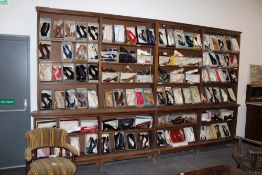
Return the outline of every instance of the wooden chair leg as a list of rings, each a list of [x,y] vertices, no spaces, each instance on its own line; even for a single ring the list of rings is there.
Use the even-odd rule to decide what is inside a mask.
[[[254,172],[255,172],[256,164],[257,159],[257,155],[252,155],[251,158],[251,171]]]

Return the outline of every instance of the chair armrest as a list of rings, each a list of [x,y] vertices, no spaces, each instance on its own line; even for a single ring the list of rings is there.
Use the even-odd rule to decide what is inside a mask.
[[[64,145],[64,148],[71,152],[74,156],[78,156],[79,154],[77,149],[73,146],[67,143]]]
[[[33,157],[32,154],[31,150],[28,146],[25,150],[24,154],[26,162],[27,161],[31,161]]]
[[[262,151],[257,150],[253,149],[248,149],[248,153],[252,155],[261,156],[262,156]]]
[[[250,143],[255,144],[261,146],[262,146],[262,142],[250,139],[242,137],[236,136],[236,138],[247,142]]]

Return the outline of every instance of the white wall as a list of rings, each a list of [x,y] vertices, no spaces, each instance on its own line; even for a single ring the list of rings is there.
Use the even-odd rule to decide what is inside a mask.
[[[119,1],[113,0],[71,0],[73,1],[64,0],[9,0],[9,5],[0,5],[0,34],[29,35],[31,43],[31,68],[30,72],[31,82],[31,106],[32,110],[36,110],[37,106],[36,91],[37,70],[36,45],[36,15],[35,6],[39,6],[96,12],[115,14],[138,17],[150,18],[180,22],[235,30],[243,32],[241,40],[241,55],[239,82],[238,103],[242,105],[239,109],[239,115],[237,129],[237,135],[244,135],[245,121],[245,98],[246,84],[249,83],[249,64],[262,64],[262,60],[261,56],[262,46],[261,42],[262,38],[261,32],[262,30],[262,0],[160,0],[123,0]]]

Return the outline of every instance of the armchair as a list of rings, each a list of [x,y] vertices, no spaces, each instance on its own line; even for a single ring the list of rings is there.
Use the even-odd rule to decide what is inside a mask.
[[[233,157],[236,163],[237,163],[237,167],[248,173],[262,173],[262,142],[249,139],[240,137],[237,137],[238,141],[236,148],[236,153],[233,154]],[[250,144],[251,145],[246,145],[242,144],[242,140],[243,141]]]
[[[29,146],[25,150],[26,172],[27,175],[72,175],[76,174],[75,157],[79,154],[76,148],[66,142],[67,131],[57,128],[38,128],[25,133],[26,140]],[[59,155],[55,156],[41,157],[37,157],[37,150],[43,148],[50,148],[50,153],[53,148],[59,149]],[[62,150],[64,149],[72,154],[62,157]]]

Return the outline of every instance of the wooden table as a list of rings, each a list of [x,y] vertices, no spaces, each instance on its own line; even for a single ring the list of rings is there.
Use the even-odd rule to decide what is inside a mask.
[[[244,175],[248,174],[244,172],[234,167],[233,167],[226,165],[218,165],[220,166],[216,166],[202,169],[188,172],[186,172],[178,174],[176,175]]]

